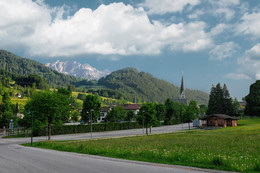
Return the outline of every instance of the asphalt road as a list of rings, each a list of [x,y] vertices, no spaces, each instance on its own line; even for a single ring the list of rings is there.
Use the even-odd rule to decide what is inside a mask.
[[[82,154],[64,152],[28,147],[24,147],[18,144],[30,142],[30,138],[4,139],[0,138],[0,173],[79,173],[85,173],[83,172],[92,173],[142,173],[175,173],[212,172],[222,172],[211,170],[188,167],[150,163],[109,158]],[[107,132],[93,133],[93,138],[114,137],[135,135],[139,135],[143,133],[143,129],[137,129],[133,130],[128,130]],[[61,135],[56,136],[52,136],[52,140],[63,140],[86,139],[90,139],[90,133],[85,134]],[[189,128],[186,123],[182,129],[182,125],[169,126],[153,128],[153,133],[165,133]],[[38,137],[33,139],[36,141],[45,140],[45,137]]]

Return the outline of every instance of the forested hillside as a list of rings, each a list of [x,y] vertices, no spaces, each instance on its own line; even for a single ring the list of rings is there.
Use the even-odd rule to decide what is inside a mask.
[[[70,85],[74,85],[82,89],[97,88],[100,90],[96,91],[89,90],[89,92],[103,96],[126,100],[130,101],[143,102],[164,102],[168,98],[174,99],[179,97],[179,87],[174,86],[174,85],[163,80],[158,79],[152,76],[151,74],[143,72],[139,72],[133,68],[128,68],[116,71],[112,73],[106,77],[99,80],[98,83],[80,79],[72,76],[65,75],[51,69],[36,61],[31,60],[22,58],[4,50],[0,50],[0,69],[4,69],[4,71],[12,73],[12,79],[16,81],[20,85],[28,85],[28,79],[31,83],[33,82],[40,83],[38,88],[46,88],[44,87],[40,87],[42,85],[46,86],[44,80],[45,78],[50,87],[67,87]],[[186,97],[190,100],[194,99],[201,104],[207,104],[209,96],[207,93],[200,91],[196,90],[192,90],[186,89]],[[37,75],[38,76],[32,76],[33,75]],[[43,78],[36,77],[39,76]]]
[[[48,84],[53,87],[66,86],[72,84],[70,83],[75,83],[80,81],[80,79],[78,79],[72,76],[65,75],[51,69],[51,68],[47,67],[40,63],[36,61],[31,60],[17,56],[9,52],[2,50],[0,50],[0,69],[4,69],[8,72],[21,75],[26,75],[26,76],[31,74],[38,75],[46,79]]]
[[[168,98],[174,99],[179,97],[180,88],[170,83],[163,80],[158,79],[152,76],[151,74],[143,72],[139,72],[133,68],[124,68],[126,69],[119,70],[112,73],[106,77],[99,80],[99,85],[103,85],[109,88],[114,89],[122,93],[126,96],[128,100],[132,98],[133,100],[134,98],[144,101],[151,102],[155,101],[160,102],[164,102]],[[201,104],[208,104],[209,94],[198,90],[194,90],[186,89],[186,97],[190,100],[194,99]]]

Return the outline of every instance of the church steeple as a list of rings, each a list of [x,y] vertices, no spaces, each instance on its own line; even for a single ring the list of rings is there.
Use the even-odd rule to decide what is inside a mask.
[[[180,97],[181,99],[185,99],[186,98],[185,93],[184,85],[183,78],[183,72],[182,75],[181,83],[180,92]]]

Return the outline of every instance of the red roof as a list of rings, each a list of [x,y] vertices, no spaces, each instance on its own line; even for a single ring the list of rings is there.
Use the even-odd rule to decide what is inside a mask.
[[[229,116],[230,115],[220,114],[211,114],[213,115],[208,115],[200,119],[204,120],[209,119],[207,118],[213,117],[221,119],[226,119],[237,120],[237,118]]]
[[[139,104],[126,104],[128,105],[124,105],[124,109],[127,110],[136,110],[140,109],[141,105]]]

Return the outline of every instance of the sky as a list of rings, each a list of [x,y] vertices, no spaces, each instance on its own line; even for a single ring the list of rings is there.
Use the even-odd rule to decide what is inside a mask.
[[[133,67],[140,71],[147,72],[158,78],[180,86],[182,72],[184,77],[184,88],[198,89],[209,93],[212,85],[219,83],[222,85],[226,84],[232,97],[236,97],[240,100],[249,93],[249,88],[251,84],[260,79],[260,1],[256,0],[155,0],[23,0],[0,0],[0,49],[9,51],[17,55],[44,63],[58,61],[77,61],[81,63],[87,63],[99,70],[106,70],[113,71],[128,67]]]

